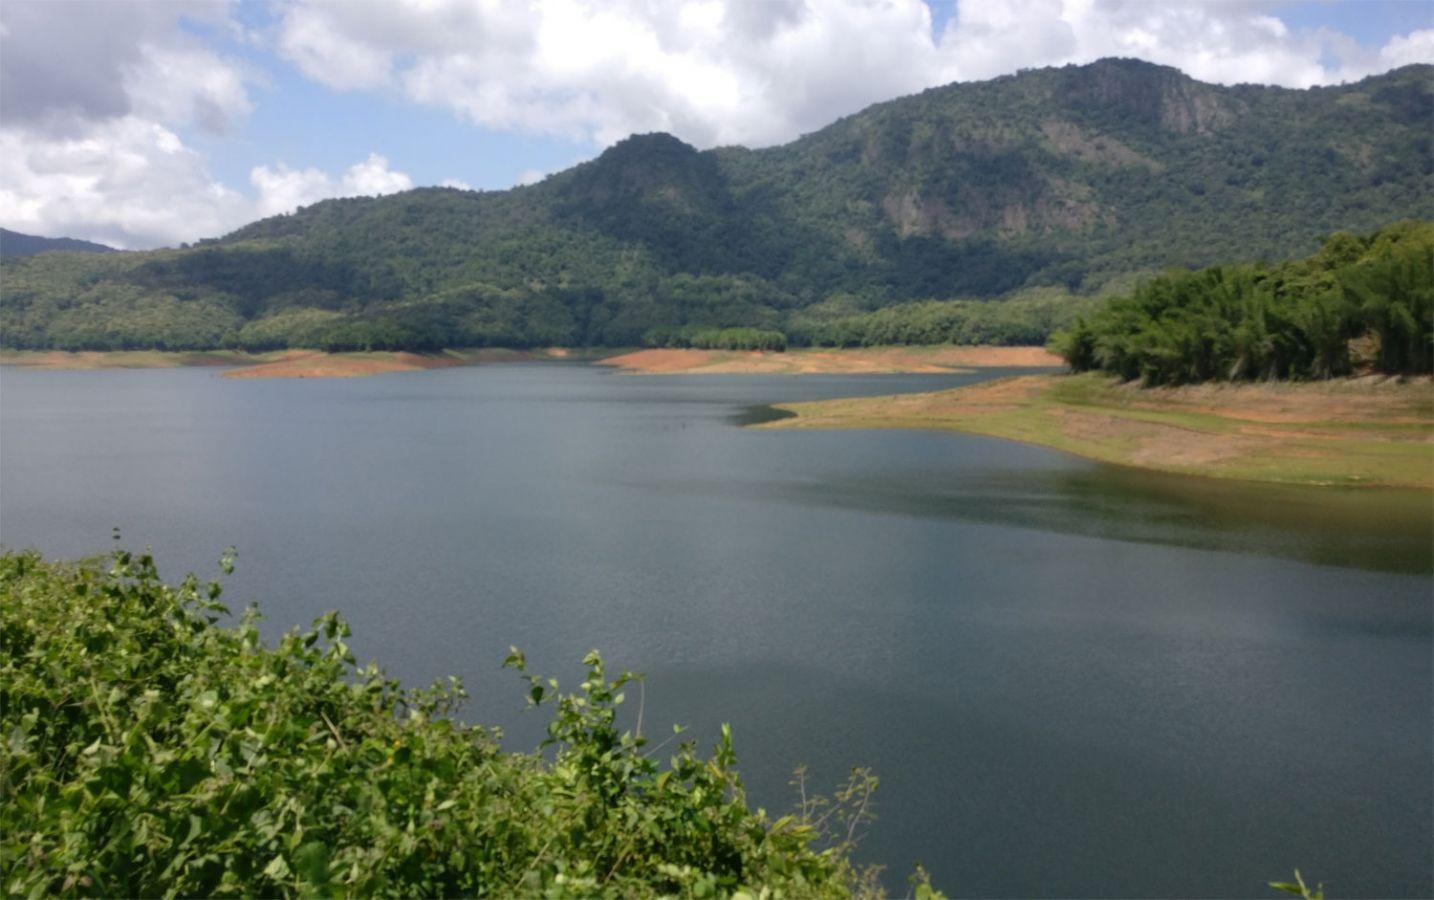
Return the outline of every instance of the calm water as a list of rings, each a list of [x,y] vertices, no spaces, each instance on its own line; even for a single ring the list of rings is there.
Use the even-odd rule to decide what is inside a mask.
[[[536,744],[541,719],[522,712],[518,680],[498,666],[510,643],[523,648],[535,669],[571,677],[583,652],[595,646],[616,664],[647,671],[646,722],[687,722],[706,744],[730,720],[754,799],[775,810],[789,805],[788,772],[805,761],[817,784],[832,785],[851,764],[872,765],[882,778],[878,821],[863,844],[865,857],[889,863],[895,887],[919,858],[950,893],[983,896],[1269,896],[1263,882],[1299,867],[1339,896],[1429,896],[1434,835],[1434,614],[1431,593],[1434,515],[1429,496],[1275,490],[1137,473],[992,439],[939,433],[751,431],[734,424],[770,401],[931,389],[971,379],[955,376],[634,378],[582,366],[537,365],[450,370],[352,380],[231,381],[204,370],[0,373],[0,541],[64,556],[106,550],[116,524],[130,546],[152,544],[171,578],[192,567],[207,573],[226,545],[241,551],[227,601],[262,600],[273,633],[337,606],[355,623],[355,650],[414,682],[458,673],[474,693],[473,719],[503,724],[514,747]]]

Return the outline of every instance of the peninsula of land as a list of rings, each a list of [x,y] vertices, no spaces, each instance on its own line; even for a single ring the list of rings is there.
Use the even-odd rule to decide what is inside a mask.
[[[1100,374],[1022,376],[937,392],[777,405],[790,416],[756,426],[767,428],[900,428],[947,429],[1038,444],[1102,462],[1194,475],[1292,484],[1434,488],[1434,383],[1427,377],[1401,379],[1377,376],[1316,382],[1214,383],[1172,388],[1145,388]]]

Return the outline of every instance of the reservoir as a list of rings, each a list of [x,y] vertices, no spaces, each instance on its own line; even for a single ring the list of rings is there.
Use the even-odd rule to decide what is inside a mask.
[[[1001,374],[894,376],[631,376],[580,364],[516,364],[337,380],[229,380],[208,369],[0,373],[0,542],[64,558],[108,551],[117,526],[127,548],[152,547],[169,581],[192,569],[208,577],[226,546],[240,552],[224,598],[234,610],[259,601],[270,637],[336,607],[354,626],[354,653],[414,685],[460,675],[472,695],[466,717],[503,727],[509,747],[529,750],[542,737],[545,712],[524,710],[520,679],[499,666],[511,644],[525,651],[531,669],[575,685],[581,655],[597,647],[611,666],[645,672],[644,723],[659,742],[680,722],[707,748],[728,721],[752,802],[779,816],[795,804],[791,770],[805,763],[809,789],[830,790],[854,766],[871,766],[882,782],[859,857],[888,866],[886,884],[898,891],[917,860],[951,896],[1265,896],[1297,867],[1336,897],[1428,897],[1434,832],[1434,503],[1428,493],[1290,489],[1141,473],[1001,440],[941,432],[760,430],[765,403],[939,389]]]

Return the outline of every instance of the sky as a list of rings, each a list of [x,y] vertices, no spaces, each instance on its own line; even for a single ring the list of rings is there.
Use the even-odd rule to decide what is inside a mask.
[[[1434,0],[604,0],[282,0],[0,0],[0,225],[26,233],[84,238],[128,249],[169,246],[226,233],[242,224],[335,196],[378,195],[430,184],[491,191],[531,182],[585,160],[629,134],[665,130],[700,148],[731,144],[757,147],[783,143],[869,105],[942,84],[985,79],[1029,68],[1124,56],[1172,65],[1203,81],[1304,87],[1351,81],[1410,63],[1434,61]]]

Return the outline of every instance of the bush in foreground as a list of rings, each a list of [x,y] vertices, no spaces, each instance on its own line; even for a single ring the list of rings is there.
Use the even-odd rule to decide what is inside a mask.
[[[557,682],[528,675],[517,651],[507,661],[527,679],[530,701],[553,703],[547,753],[504,753],[493,730],[461,724],[451,716],[465,695],[458,684],[408,690],[373,666],[358,666],[344,642],[350,629],[333,613],[267,647],[261,642],[254,609],[227,626],[218,584],[189,577],[176,588],[163,584],[150,557],[120,551],[105,562],[51,563],[30,552],[0,555],[0,718],[5,744],[0,830],[0,882],[10,895],[194,896],[198,895],[675,896],[838,897],[877,892],[874,870],[859,871],[849,859],[850,843],[876,781],[863,771],[830,803],[805,803],[797,814],[773,820],[747,807],[727,729],[710,757],[684,742],[660,765],[642,735],[618,731],[615,714],[631,672],[609,679],[596,652],[586,657],[587,676],[577,693],[558,693]],[[916,895],[934,896],[923,877]]]

